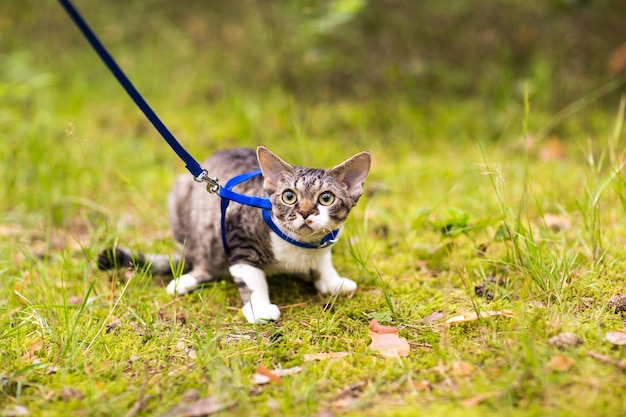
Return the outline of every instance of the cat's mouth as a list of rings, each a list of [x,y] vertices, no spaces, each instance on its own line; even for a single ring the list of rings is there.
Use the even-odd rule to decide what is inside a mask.
[[[310,236],[316,234],[321,231],[320,230],[320,229],[311,224],[306,224],[308,223],[304,222],[303,223],[299,225],[295,224],[291,224],[289,228],[293,232],[298,234],[302,236]]]

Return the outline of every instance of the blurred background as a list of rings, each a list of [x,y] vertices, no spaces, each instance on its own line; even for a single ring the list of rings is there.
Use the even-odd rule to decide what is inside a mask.
[[[562,140],[608,132],[607,121],[614,117],[624,86],[626,70],[626,2],[619,0],[496,0],[464,1],[338,0],[320,1],[242,0],[227,2],[145,0],[101,2],[78,0],[74,3],[133,82],[182,143],[200,159],[216,148],[237,145],[254,146],[260,143],[283,147],[282,154],[300,163],[336,161],[336,151],[350,152],[365,148],[387,150],[389,160],[412,151],[428,152],[435,145],[444,155],[465,143],[518,141],[524,130],[538,140],[554,136]],[[164,145],[55,1],[4,1],[0,5],[0,130],[3,134],[0,207],[9,212],[46,209],[58,220],[72,214],[71,205],[127,204],[127,195],[115,196],[120,189],[139,190],[161,206],[174,172],[182,172],[182,165]],[[525,93],[530,104],[530,118],[524,109]],[[328,144],[326,150],[315,147],[313,143]],[[585,117],[568,118],[574,112]]]

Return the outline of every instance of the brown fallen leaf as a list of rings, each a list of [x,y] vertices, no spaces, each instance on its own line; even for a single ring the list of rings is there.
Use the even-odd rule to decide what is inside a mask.
[[[333,407],[340,409],[344,409],[349,407],[355,403],[361,395],[363,391],[363,388],[367,385],[365,381],[361,381],[347,386],[340,389],[332,403]]]
[[[553,161],[560,160],[564,159],[567,155],[567,150],[564,141],[560,138],[555,136],[551,136],[541,142],[537,150],[537,156],[540,160],[549,161]]]
[[[259,365],[256,369],[254,376],[253,374],[253,379],[254,383],[259,385],[271,382],[281,385],[282,381],[279,376],[278,376],[262,365]]]
[[[612,76],[617,76],[625,72],[626,72],[626,42],[618,46],[611,54],[607,63],[608,65],[609,71]]]
[[[83,298],[82,298],[78,296],[69,296],[67,299],[67,304],[69,305],[78,306],[82,304]]]
[[[626,345],[626,332],[624,331],[613,331],[611,332],[607,332],[605,335],[605,339],[609,342],[616,345]]]
[[[473,321],[480,319],[476,312],[471,312],[458,315],[450,318],[446,320],[445,324],[452,324]],[[515,317],[513,311],[507,310],[500,311],[480,311],[480,318],[485,318],[498,316],[511,317]]]
[[[7,417],[13,417],[26,416],[30,415],[30,411],[25,407],[21,405],[17,404],[3,410],[2,411],[2,416]]]
[[[571,226],[571,220],[568,216],[561,214],[554,214],[546,213],[543,218],[546,225],[550,230],[556,233],[558,232],[570,230]]]
[[[546,365],[545,364],[545,369],[551,372],[566,372],[570,370],[575,363],[573,359],[567,356],[558,354],[552,357]]]
[[[579,345],[583,343],[582,339],[575,334],[571,332],[564,332],[548,339],[548,342],[550,345],[559,349],[565,349],[569,347],[574,347]]]
[[[428,392],[432,391],[433,388],[431,382],[425,379],[421,379],[423,380],[415,381],[409,381],[412,385],[412,389],[418,392]]]
[[[38,357],[36,353],[40,351],[44,346],[43,339],[36,339],[29,347],[27,352],[19,358],[23,361],[32,363],[38,361]]]
[[[306,362],[313,361],[317,361],[329,359],[337,359],[342,358],[348,355],[348,352],[328,352],[324,353],[320,353],[304,354],[304,361]]]
[[[398,335],[398,328],[391,326],[385,326],[381,325],[375,320],[370,321],[369,334],[372,340],[369,348],[376,350],[382,355],[386,357],[399,357],[408,356],[410,353],[410,347],[406,340]]]
[[[233,401],[224,403],[217,398],[212,396],[210,397],[206,397],[190,403],[183,403],[176,405],[165,413],[160,415],[159,417],[198,417],[211,415],[233,406],[237,403]]]
[[[438,311],[434,311],[429,315],[423,318],[422,321],[427,322],[434,322],[441,319],[445,316],[443,312]]]
[[[281,378],[285,376],[292,375],[301,371],[303,367],[297,366],[290,368],[278,369],[270,370],[263,366],[264,365],[259,365],[253,375],[253,383],[257,385],[263,385],[268,383],[273,382],[280,385],[282,382]]]
[[[65,386],[60,390],[59,395],[59,397],[61,400],[66,402],[70,401],[74,399],[80,400],[84,398],[85,396],[86,395],[79,390],[73,387],[69,386]]]
[[[370,321],[370,327],[369,325],[370,330],[378,334],[396,334],[398,333],[398,329],[396,327],[392,326],[387,326],[380,324],[377,320],[374,320]]]
[[[626,371],[626,361],[623,360],[621,361],[616,360],[607,356],[594,351],[590,351],[586,354],[591,357],[600,361],[606,364],[612,365],[615,366],[623,371]]]
[[[463,400],[461,403],[464,407],[469,408],[473,408],[479,405],[485,401],[497,395],[497,393],[482,393],[484,394],[479,394],[473,397]]]
[[[461,361],[452,363],[451,371],[454,376],[459,377],[465,377],[463,378],[470,377],[474,373],[475,367],[471,364],[467,362]]]

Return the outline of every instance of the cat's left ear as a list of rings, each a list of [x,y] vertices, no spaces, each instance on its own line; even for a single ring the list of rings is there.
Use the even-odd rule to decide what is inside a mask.
[[[293,173],[294,167],[287,163],[267,148],[263,146],[257,146],[257,158],[263,174],[264,180],[264,189],[270,193],[276,192],[276,183],[285,173]]]
[[[353,156],[341,164],[333,168],[330,172],[337,180],[345,185],[349,194],[356,202],[363,193],[363,185],[368,175],[371,162],[371,157],[369,151],[363,151]]]

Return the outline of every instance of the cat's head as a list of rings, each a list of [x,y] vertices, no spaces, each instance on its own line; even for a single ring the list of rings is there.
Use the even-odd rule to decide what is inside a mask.
[[[257,156],[264,178],[264,188],[269,195],[272,205],[272,213],[279,226],[302,241],[313,241],[340,227],[343,223],[363,192],[363,184],[369,172],[370,164],[370,155],[367,151],[356,154],[341,164],[329,170],[305,168],[290,165],[265,147],[259,146],[257,150]]]

